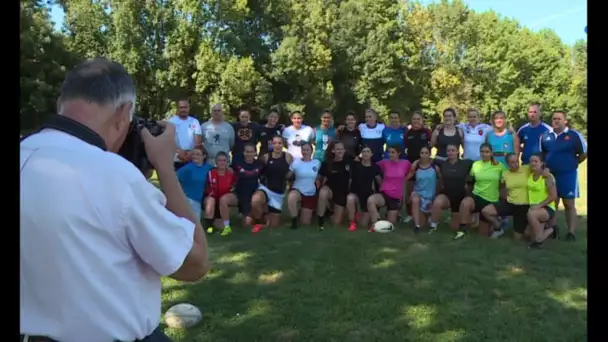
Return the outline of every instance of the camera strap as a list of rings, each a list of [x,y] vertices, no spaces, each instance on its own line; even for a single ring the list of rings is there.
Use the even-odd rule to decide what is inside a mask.
[[[37,130],[21,138],[20,141],[21,142],[30,137],[41,132],[43,129],[53,129],[64,132],[99,148],[107,152],[107,147],[102,137],[98,134],[86,126],[76,121],[61,115],[53,115]]]

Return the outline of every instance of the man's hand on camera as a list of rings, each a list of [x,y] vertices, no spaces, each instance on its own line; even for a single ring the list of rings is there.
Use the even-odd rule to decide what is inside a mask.
[[[175,135],[175,126],[165,121],[158,121],[157,123],[164,128],[164,132],[155,138],[146,128],[143,128],[141,132],[142,138],[148,158],[156,170],[160,170],[168,168],[173,169],[173,162],[176,150]]]

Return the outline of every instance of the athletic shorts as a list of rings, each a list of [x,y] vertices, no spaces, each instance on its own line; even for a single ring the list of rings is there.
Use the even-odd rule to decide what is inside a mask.
[[[577,170],[573,170],[575,171],[571,171],[554,175],[558,197],[564,199],[574,199],[579,198],[579,193],[578,174]]]
[[[446,196],[450,203],[450,208],[452,213],[458,213],[459,211],[460,204],[465,197],[466,197],[464,193],[456,193],[440,192],[445,196]]]
[[[549,207],[545,207],[545,209],[547,212],[549,216],[549,219],[552,219],[555,215],[555,210]]]
[[[387,211],[401,211],[402,206],[402,202],[401,199],[397,199],[390,197],[383,192],[380,194],[384,197],[385,204]]]
[[[299,190],[295,189],[290,190],[295,191],[299,193],[301,198],[301,200],[300,205],[302,209],[307,209],[313,211],[315,211],[317,207],[317,195],[307,196],[302,194]]]
[[[496,209],[498,216],[503,217],[513,216],[513,225],[514,231],[520,234],[523,234],[528,224],[527,218],[527,214],[530,207],[528,204],[514,204],[504,201],[499,202],[494,205]]]
[[[282,208],[284,200],[284,193],[280,194],[272,191],[265,186],[260,184],[257,190],[261,190],[265,195],[269,213],[276,213],[278,214],[282,212]]]
[[[430,213],[431,211],[434,198],[422,197],[418,192],[417,194],[420,199],[420,212],[425,213]]]
[[[244,216],[248,216],[251,214],[252,206],[252,195],[241,194],[237,194],[238,202],[238,209],[240,214]]]
[[[334,191],[336,190],[329,188],[332,192],[332,200],[331,200],[333,204],[338,206],[345,207],[346,205],[348,192],[344,191]]]
[[[490,205],[494,205],[495,203],[486,200],[482,198],[475,194],[471,194],[474,201],[474,205],[475,207],[473,211],[473,213],[481,213],[481,212],[486,206]],[[483,215],[479,215],[479,219],[484,222],[488,222],[488,221]]]
[[[363,194],[351,193],[356,196],[359,203],[360,212],[366,213],[368,212],[367,201],[369,197],[373,195],[373,193],[365,194]]]

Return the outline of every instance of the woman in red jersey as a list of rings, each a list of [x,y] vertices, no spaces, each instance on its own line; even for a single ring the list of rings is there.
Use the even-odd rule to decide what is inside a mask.
[[[221,219],[223,222],[223,229],[220,235],[225,236],[231,234],[230,217],[230,206],[238,206],[238,200],[234,192],[237,180],[237,177],[234,171],[228,167],[228,155],[223,152],[219,152],[215,157],[216,167],[209,172],[205,194],[206,194],[204,202],[205,206],[205,221],[208,233],[213,233],[214,230],[213,219]]]

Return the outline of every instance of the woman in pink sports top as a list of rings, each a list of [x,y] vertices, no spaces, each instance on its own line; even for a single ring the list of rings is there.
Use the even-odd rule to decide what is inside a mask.
[[[407,160],[401,160],[400,157],[402,151],[400,146],[396,145],[388,148],[389,159],[381,160],[376,164],[381,168],[383,175],[383,181],[380,188],[380,192],[369,197],[367,201],[367,205],[372,224],[380,219],[378,209],[385,206],[387,210],[387,220],[394,224],[397,222],[398,216],[402,208],[403,192],[405,182],[405,178],[408,174],[411,168],[411,163]]]

